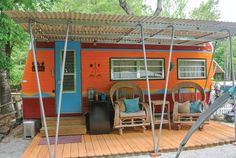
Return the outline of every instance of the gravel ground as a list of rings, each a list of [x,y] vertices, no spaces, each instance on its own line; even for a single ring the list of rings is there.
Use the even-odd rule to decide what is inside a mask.
[[[231,144],[227,144],[229,145],[225,145],[208,148],[203,149],[193,150],[183,151],[179,157],[180,158],[236,158],[236,146],[235,146]],[[158,158],[175,158],[176,152],[171,152],[167,153],[162,153],[162,155]],[[142,158],[149,157],[149,155],[143,155],[139,156],[134,156],[131,158]]]
[[[23,137],[23,126],[21,125],[11,131],[11,132],[8,136],[4,138],[0,144],[0,158],[19,158],[22,154],[23,152],[31,142],[31,140],[24,140]]]
[[[19,158],[22,154],[25,149],[26,149],[29,144],[30,144],[31,140],[23,140],[25,139],[10,136],[5,138],[4,138],[2,142],[0,144],[0,158]]]

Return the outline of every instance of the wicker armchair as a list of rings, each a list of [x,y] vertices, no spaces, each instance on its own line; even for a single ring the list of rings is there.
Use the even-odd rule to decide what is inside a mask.
[[[203,88],[199,85],[197,83],[191,82],[182,82],[180,83],[179,83],[172,88],[172,98],[174,103],[173,116],[173,123],[176,128],[177,126],[177,129],[180,129],[182,124],[192,124],[198,119],[201,114],[202,113],[181,113],[179,112],[179,108],[180,104],[186,101],[194,101],[199,100],[201,104],[203,112],[204,111],[205,111],[207,106],[205,93]],[[181,89],[182,91],[183,89],[188,90],[194,89],[194,93],[187,91],[188,93],[185,92],[181,93]],[[203,126],[200,127],[203,128]],[[176,95],[177,93],[177,97]]]
[[[150,118],[148,110],[148,104],[144,102],[144,96],[143,92],[140,87],[139,87],[135,84],[131,82],[123,81],[115,83],[111,88],[110,91],[110,98],[115,112],[114,117],[114,128],[118,128],[120,134],[123,134],[123,131],[124,127],[134,127],[141,126],[144,132],[146,130],[145,126],[150,125],[150,121],[149,120]],[[136,98],[139,97],[140,111],[132,113],[126,113],[125,110],[125,106],[123,100],[124,98],[128,99],[135,98]]]

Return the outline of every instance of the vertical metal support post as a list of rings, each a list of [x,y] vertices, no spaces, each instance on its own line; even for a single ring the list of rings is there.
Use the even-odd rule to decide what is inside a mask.
[[[40,109],[42,117],[43,123],[44,123],[45,131],[46,138],[48,147],[49,157],[52,158],[52,156],[50,144],[48,133],[47,125],[45,115],[44,107],[43,103],[41,87],[39,78],[38,67],[36,56],[36,54],[34,44],[34,38],[32,30],[32,25],[30,20],[29,23],[29,28],[31,41],[32,51],[34,63],[36,78],[38,90],[39,96],[40,105]]]
[[[231,33],[228,29],[229,36],[230,50],[231,65],[231,71],[232,81],[232,85],[235,86],[235,80],[234,65],[234,60],[233,62],[234,55],[232,45],[232,38]],[[234,121],[235,135],[235,140],[234,140],[236,143],[236,108],[235,103],[236,105],[236,100],[235,96],[233,96],[234,98]]]
[[[172,28],[171,37],[171,41],[169,55],[168,66],[167,70],[166,81],[164,95],[162,108],[161,119],[159,130],[158,134],[157,147],[157,153],[159,149],[158,149],[159,147],[161,136],[163,122],[164,112],[166,101],[168,89],[169,78],[170,74],[170,69],[172,57],[173,47],[174,37],[174,33],[175,29],[173,25],[170,25],[172,26],[168,26]]]
[[[54,154],[54,158],[56,158],[58,143],[58,136],[59,130],[60,118],[61,106],[62,98],[63,88],[64,78],[65,64],[66,60],[67,48],[68,38],[69,32],[70,22],[68,22],[67,25],[66,36],[64,48],[63,55],[62,65],[61,68],[60,85],[59,97],[58,104],[57,122],[56,127],[56,134],[55,141]]]
[[[145,72],[146,78],[146,82],[148,93],[148,100],[149,106],[150,118],[151,122],[152,136],[153,145],[154,149],[154,153],[157,154],[157,147],[155,141],[155,131],[154,122],[152,108],[151,96],[150,91],[149,79],[148,74],[147,62],[146,51],[144,37],[143,27],[141,23],[140,25],[141,33],[142,47],[144,56]]]

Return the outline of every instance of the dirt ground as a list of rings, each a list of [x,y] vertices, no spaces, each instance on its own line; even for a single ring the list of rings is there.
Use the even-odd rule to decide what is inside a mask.
[[[13,129],[9,135],[2,140],[2,142],[0,142],[0,158],[19,158],[22,154],[23,152],[31,142],[31,140],[24,140],[23,137],[23,127],[24,126],[20,125]]]

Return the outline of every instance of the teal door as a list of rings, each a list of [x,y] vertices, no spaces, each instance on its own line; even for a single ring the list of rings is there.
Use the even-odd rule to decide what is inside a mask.
[[[68,41],[67,52],[65,67],[64,80],[63,87],[62,100],[61,109],[61,113],[80,113],[81,111],[81,104],[82,106],[81,99],[81,81],[80,50],[80,43],[78,42],[70,41],[69,43]],[[58,105],[60,86],[61,72],[61,68],[63,57],[64,46],[65,42],[61,41],[57,41],[59,42],[55,42],[55,52],[56,76],[56,109],[58,113]]]

